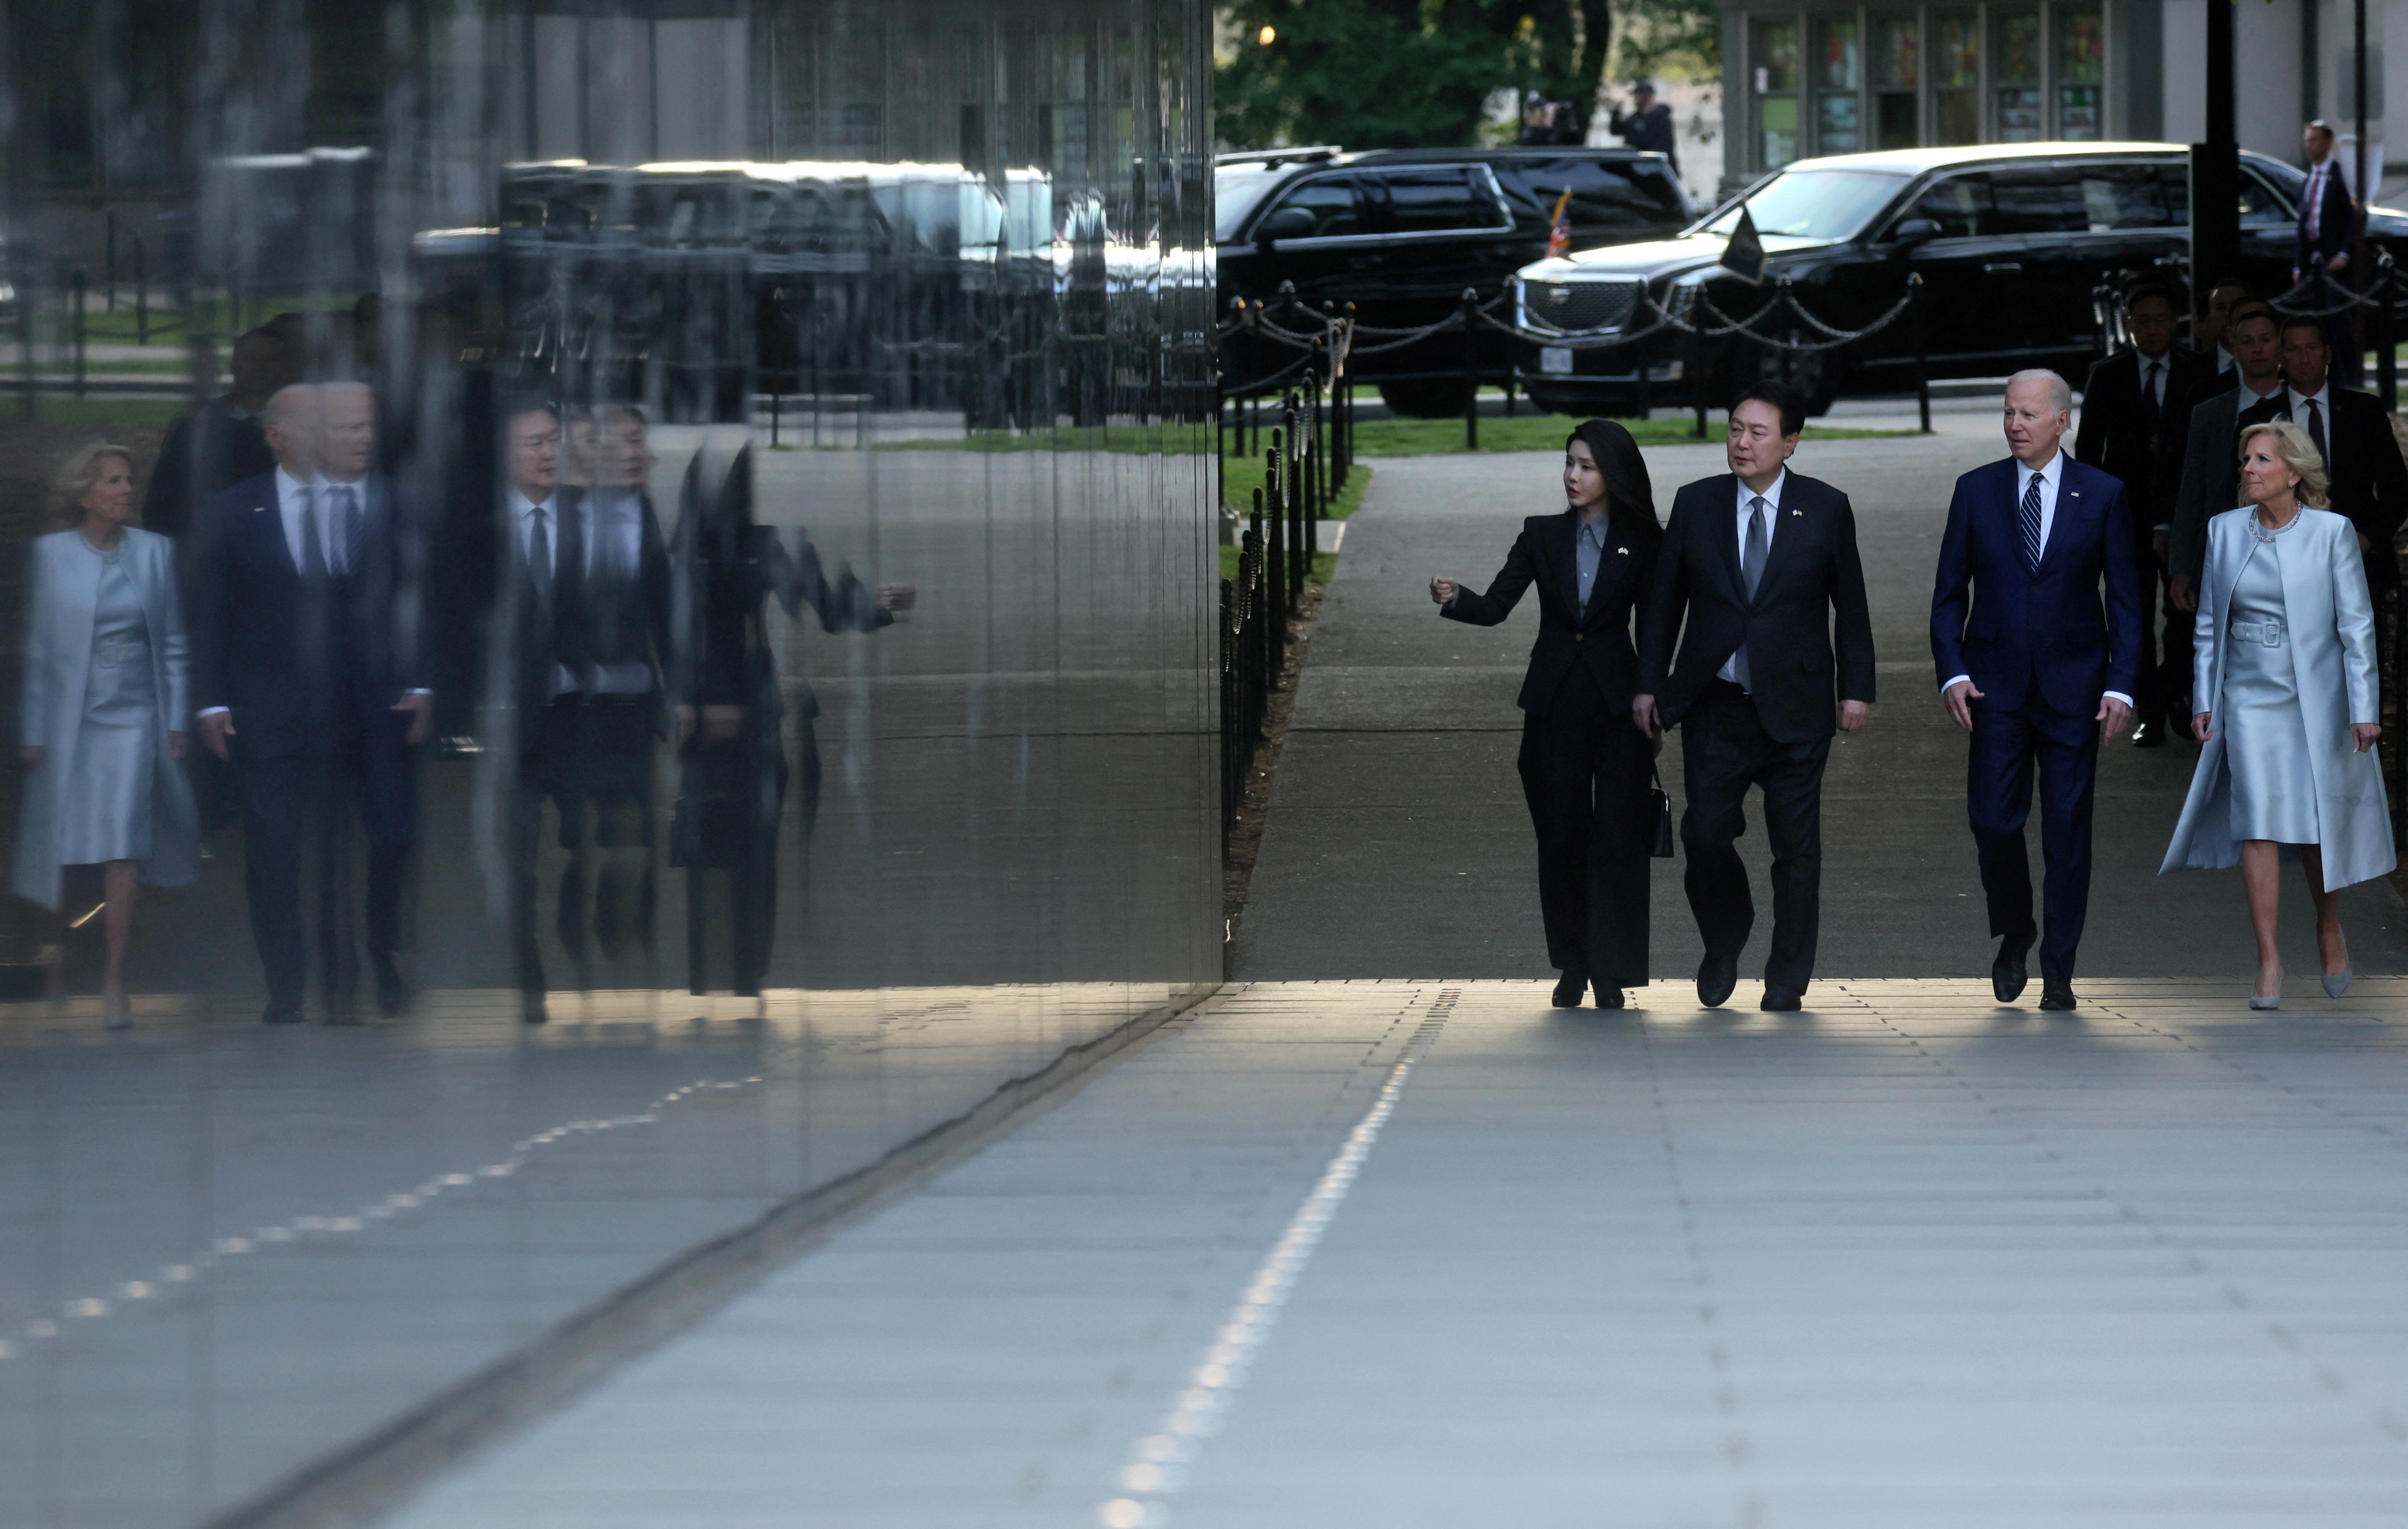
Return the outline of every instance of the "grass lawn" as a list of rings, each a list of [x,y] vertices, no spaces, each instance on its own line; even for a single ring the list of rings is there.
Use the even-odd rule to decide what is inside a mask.
[[[1143,454],[1210,454],[1210,437],[1202,425],[1131,426],[1109,425],[1025,433],[1008,430],[975,430],[959,439],[920,439],[875,443],[872,451],[937,451],[1000,453],[1040,451],[1074,453],[1094,452]]]
[[[1324,520],[1344,520],[1359,507],[1372,474],[1370,468],[1358,464],[1350,475],[1349,483],[1325,511]],[[1251,514],[1253,483],[1240,483],[1234,478],[1225,477],[1225,504],[1240,517],[1240,524]],[[1329,552],[1317,553],[1309,577],[1315,585],[1326,584],[1340,554]],[[1219,547],[1220,577],[1236,578],[1240,549],[1233,545]]]

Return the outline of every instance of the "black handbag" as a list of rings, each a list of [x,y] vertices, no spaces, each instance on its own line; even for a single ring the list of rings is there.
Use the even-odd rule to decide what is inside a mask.
[[[1651,766],[1654,781],[1651,792],[1654,810],[1655,830],[1651,857],[1656,858],[1671,858],[1676,857],[1675,840],[1670,797],[1661,782],[1660,770]]]

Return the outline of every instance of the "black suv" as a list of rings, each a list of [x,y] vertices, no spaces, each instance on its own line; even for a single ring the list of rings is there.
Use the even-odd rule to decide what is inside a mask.
[[[1350,153],[1330,148],[1221,156],[1215,173],[1218,301],[1225,320],[1234,297],[1277,305],[1282,283],[1293,283],[1297,299],[1312,308],[1354,306],[1360,324],[1387,328],[1417,328],[1456,312],[1466,287],[1493,299],[1519,268],[1546,255],[1555,206],[1570,192],[1565,216],[1573,249],[1666,237],[1685,226],[1694,214],[1664,155],[1627,150],[1569,147],[1527,150],[1383,151]],[[1434,417],[1463,411],[1463,337],[1451,332],[1416,344],[1362,356],[1352,366],[1399,413]],[[1298,353],[1240,335],[1223,351],[1222,376],[1234,388],[1278,371]],[[1499,373],[1515,349],[1508,336],[1490,330],[1479,337],[1477,361],[1484,373]]]
[[[1751,286],[1718,266],[1745,202],[1767,252],[1767,276],[1790,278],[1799,306],[1840,330],[1868,325],[1901,296],[1909,271],[1924,277],[1931,376],[1984,378],[2042,366],[2077,379],[2103,349],[2093,290],[2133,274],[2159,273],[2187,285],[2188,156],[2176,145],[2052,143],[1887,151],[1799,161],[1762,180],[1678,238],[1541,261],[1519,273],[1513,309],[1527,330],[1591,331],[1659,323],[1647,305],[1720,327],[1696,302],[1700,291],[1721,314],[1745,319],[1774,300],[1773,285]],[[1703,345],[1668,326],[1629,347],[1593,349],[1525,344],[1516,375],[1537,405],[1564,413],[1622,411],[1640,397],[1639,353],[1645,353],[1653,402],[1696,397],[1691,372],[1703,355],[1707,398],[1717,403],[1759,376],[1780,376],[1804,389],[1818,412],[1838,394],[1898,393],[1914,385],[1916,326],[1903,320],[1850,345],[1799,356],[1736,337]],[[2263,296],[2287,291],[2301,171],[2259,154],[2243,154],[2241,277]],[[2408,216],[2379,208],[2370,213],[2370,236],[2399,257],[2408,251]],[[1820,338],[1782,310],[1766,325],[1779,337]]]

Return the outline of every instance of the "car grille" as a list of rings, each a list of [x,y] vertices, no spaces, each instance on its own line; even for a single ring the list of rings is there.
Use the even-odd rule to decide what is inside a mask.
[[[1533,330],[1569,332],[1618,329],[1630,320],[1641,289],[1637,281],[1587,281],[1562,282],[1533,281],[1525,283],[1523,309],[1526,325]]]

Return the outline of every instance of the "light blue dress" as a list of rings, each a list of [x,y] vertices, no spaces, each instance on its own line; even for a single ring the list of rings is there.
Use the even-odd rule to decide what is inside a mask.
[[[2268,840],[2286,844],[2320,844],[2318,803],[2286,611],[2283,583],[2285,536],[2301,523],[2297,515],[2280,530],[2270,532],[2251,522],[2247,558],[2233,586],[2228,612],[2228,641],[2222,702],[2216,723],[2226,731],[2228,766],[2231,773],[2231,833],[2235,841]]]
[[[78,539],[88,554],[101,561],[86,690],[72,779],[63,782],[59,801],[60,864],[93,864],[117,859],[145,860],[152,855],[151,812],[154,763],[161,747],[159,706],[144,604],[122,557],[123,546],[106,554]]]

